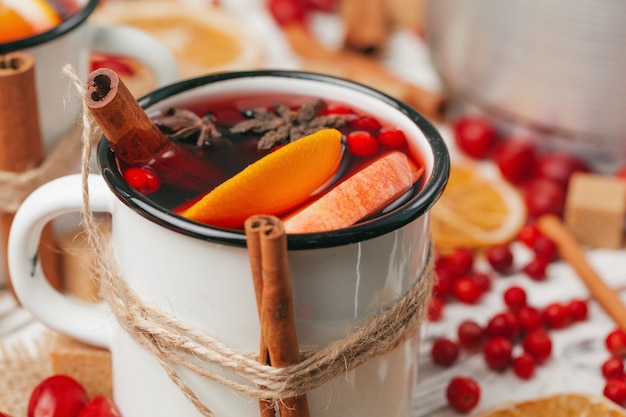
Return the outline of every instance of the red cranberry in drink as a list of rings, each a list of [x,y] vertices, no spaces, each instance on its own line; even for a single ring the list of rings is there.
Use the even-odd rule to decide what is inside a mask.
[[[431,350],[431,357],[434,363],[444,366],[449,366],[453,364],[457,359],[459,355],[459,348],[457,344],[450,339],[445,337],[442,337],[435,340],[432,345]]]
[[[504,302],[510,311],[514,312],[518,312],[521,308],[527,305],[527,296],[526,291],[522,288],[518,286],[510,286],[503,294]]]
[[[538,156],[534,168],[534,176],[547,179],[555,182],[565,189],[567,188],[571,176],[576,172],[589,172],[590,169],[586,163],[580,159],[574,156],[568,154],[555,152],[550,152]]]
[[[457,329],[457,337],[460,345],[465,349],[470,351],[478,349],[483,346],[484,336],[484,330],[479,324],[472,320],[465,320],[460,323]]]
[[[357,156],[366,157],[374,155],[378,152],[378,143],[374,137],[368,132],[359,130],[350,133],[346,136],[347,146],[348,151],[353,154]]]
[[[160,188],[161,184],[160,180],[152,169],[145,167],[130,167],[125,170],[123,175],[125,180],[128,182],[131,187],[144,194],[151,194],[155,192]]]
[[[605,345],[607,349],[613,356],[622,358],[626,356],[626,332],[620,328],[617,328],[609,333],[605,339]]]
[[[622,379],[612,379],[607,381],[603,390],[603,395],[610,400],[622,407],[626,407],[626,382]]]
[[[548,333],[542,329],[536,329],[526,334],[522,342],[523,351],[532,356],[537,364],[542,364],[551,356],[552,350],[552,342]]]
[[[558,216],[562,215],[565,202],[565,189],[557,183],[551,180],[543,178],[533,178],[525,183],[522,187],[522,192],[528,215],[535,218],[539,217],[545,214],[553,214]]]
[[[494,151],[493,159],[498,168],[505,179],[514,184],[520,184],[531,177],[536,156],[534,147],[531,143],[525,140],[516,138],[510,138],[501,142]]]
[[[489,368],[496,371],[502,371],[508,367],[512,360],[512,354],[513,346],[511,341],[505,337],[495,337],[487,341],[483,348],[483,356]]]
[[[453,130],[455,142],[459,149],[467,155],[476,158],[485,158],[492,150],[497,138],[496,131],[493,125],[485,118],[478,116],[466,115],[453,122]]]
[[[486,250],[486,257],[488,262],[493,269],[497,272],[503,274],[509,272],[513,264],[513,254],[511,250],[510,245],[506,244],[501,245],[493,246]]]
[[[378,141],[381,146],[392,149],[399,149],[406,145],[407,141],[405,134],[400,130],[393,128],[387,127],[383,127],[378,134]]]
[[[622,379],[625,375],[625,370],[624,366],[623,359],[618,357],[612,357],[603,362],[601,367],[601,371],[603,376],[606,380],[615,379]]]
[[[530,354],[526,353],[522,353],[522,354],[514,358],[512,365],[515,375],[522,379],[529,379],[533,376],[535,372],[536,364],[534,358]]]
[[[466,413],[472,410],[479,402],[481,393],[480,387],[476,380],[470,377],[461,376],[457,376],[451,379],[446,389],[446,397],[450,405],[456,410],[463,413]]]
[[[369,116],[359,116],[350,122],[352,127],[357,130],[361,130],[369,132],[374,132],[378,130],[382,127],[379,121],[373,117]]]

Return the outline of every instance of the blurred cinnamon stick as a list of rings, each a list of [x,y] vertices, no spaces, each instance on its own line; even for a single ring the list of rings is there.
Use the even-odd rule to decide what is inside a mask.
[[[0,56],[0,120],[0,171],[21,172],[37,167],[43,160],[45,155],[40,126],[37,95],[35,81],[35,61],[33,57],[23,52],[16,52]],[[50,283],[56,288],[60,288],[59,256],[52,226],[50,223],[43,229],[39,251],[40,262]],[[5,254],[10,228],[14,215],[13,213],[0,213],[0,228],[2,232],[2,243]],[[9,286],[12,290],[8,269],[7,274]]]
[[[389,33],[389,21],[385,4],[386,0],[367,0],[367,3],[360,0],[340,0],[339,12],[345,27],[345,35],[344,42],[345,46],[356,51],[367,54],[374,54],[382,49],[387,40]]]
[[[246,221],[246,234],[254,237],[248,241],[248,251],[252,246],[251,264],[255,286],[255,291],[259,308],[262,334],[261,359],[266,348],[270,365],[276,367],[282,367],[300,362],[300,354],[296,331],[292,292],[287,255],[287,240],[283,224],[279,219],[273,216],[254,216]],[[281,417],[308,417],[309,413],[306,395],[302,395],[297,397],[284,399],[277,402]],[[265,416],[262,403],[261,407],[262,415]]]

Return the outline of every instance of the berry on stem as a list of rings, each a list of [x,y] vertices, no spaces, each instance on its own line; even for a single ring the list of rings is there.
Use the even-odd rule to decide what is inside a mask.
[[[465,413],[470,411],[479,403],[481,391],[477,382],[473,378],[464,376],[457,376],[451,379],[446,389],[446,397],[450,405],[459,412]]]

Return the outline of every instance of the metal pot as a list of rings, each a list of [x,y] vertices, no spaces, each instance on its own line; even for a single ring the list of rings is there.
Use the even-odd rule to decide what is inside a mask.
[[[584,157],[597,167],[607,169],[626,163],[626,8],[626,2],[605,0],[538,1],[516,0],[427,0],[427,39],[434,65],[444,85],[454,97],[481,110],[505,126],[524,131],[548,148],[560,148]]]

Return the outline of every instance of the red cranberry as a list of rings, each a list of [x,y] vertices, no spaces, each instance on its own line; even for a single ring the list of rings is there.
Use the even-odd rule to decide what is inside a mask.
[[[493,157],[495,163],[505,179],[514,184],[519,184],[530,178],[535,160],[535,149],[528,141],[515,138],[511,138],[501,142],[495,149]]]
[[[608,350],[613,356],[618,357],[626,357],[626,332],[620,328],[610,331],[605,340],[605,345]]]
[[[496,272],[503,274],[509,271],[513,264],[513,255],[510,246],[507,244],[490,247],[487,249],[486,254],[487,261]]]
[[[322,11],[323,12],[332,12],[336,10],[337,6],[338,0],[307,0],[307,4],[313,9]]]
[[[442,337],[435,340],[432,345],[431,350],[431,357],[434,363],[444,366],[449,366],[453,364],[457,359],[459,355],[459,348],[457,344],[450,339],[445,337]]]
[[[13,417],[9,415],[4,413],[0,412],[0,417]]]
[[[451,379],[446,389],[446,396],[449,404],[455,409],[460,412],[466,413],[473,409],[479,403],[481,391],[480,387],[476,381],[470,377],[461,376],[457,376]]]
[[[472,251],[468,248],[458,247],[460,248],[455,248],[452,252],[448,254],[446,258],[449,266],[457,277],[460,276],[470,274],[473,268],[474,259],[474,255]]]
[[[541,312],[536,308],[528,305],[520,308],[516,314],[519,323],[522,330],[527,333],[535,329],[543,328],[544,324],[543,318]]]
[[[526,306],[527,302],[527,296],[526,291],[522,288],[518,286],[510,286],[503,294],[504,303],[506,304],[510,311],[515,312],[519,311],[522,307]]]
[[[155,192],[160,188],[161,182],[157,175],[152,169],[145,167],[129,167],[124,173],[123,175],[128,184],[136,190],[144,194],[150,194]]]
[[[488,340],[483,347],[483,354],[486,362],[489,368],[496,371],[501,371],[507,368],[511,362],[513,346],[511,341],[505,337],[496,337]]]
[[[348,151],[353,154],[357,156],[365,157],[374,155],[378,150],[378,143],[372,134],[361,130],[357,130],[352,132],[348,134],[346,138],[347,146]]]
[[[496,141],[496,131],[492,124],[483,117],[467,115],[456,120],[453,124],[454,138],[456,144],[462,152],[469,156],[476,158],[484,158],[490,153]]]
[[[567,188],[571,176],[576,172],[589,172],[589,167],[581,160],[573,156],[567,154],[552,152],[538,156],[534,168],[534,175],[538,177],[545,178],[554,181],[564,188]]]
[[[91,71],[93,71],[102,68],[108,68],[114,71],[119,75],[129,75],[131,76],[135,74],[135,70],[120,57],[119,56],[106,54],[102,56],[98,57],[91,62]]]
[[[545,214],[552,214],[560,216],[563,212],[565,201],[565,189],[555,182],[544,178],[533,178],[524,184],[522,188],[522,193],[527,210],[528,216],[536,218]]]
[[[381,129],[378,135],[378,142],[383,146],[393,149],[397,149],[401,148],[406,145],[407,140],[405,134],[400,130],[394,128],[386,127]]]
[[[538,228],[536,224],[532,223],[527,223],[529,224],[524,225],[518,234],[518,240],[530,248],[534,248],[533,247],[536,241],[540,236],[544,236],[540,229]]]
[[[626,166],[624,166],[617,170],[614,174],[617,178],[621,179],[626,180]]]
[[[475,274],[470,275],[470,277],[478,286],[482,291],[484,293],[490,291],[492,286],[492,279],[489,274],[483,273],[473,273]]]
[[[548,261],[552,260],[556,257],[557,251],[557,247],[555,243],[551,239],[544,235],[539,235],[534,241],[531,248],[535,253],[537,257],[540,257]]]
[[[536,257],[523,267],[523,272],[530,278],[536,281],[544,281],[547,277],[547,272],[546,272],[549,261],[541,257],[535,256]]]
[[[121,417],[121,413],[112,400],[106,397],[102,396],[96,396],[90,400],[85,405],[80,411],[76,417]]]
[[[461,322],[457,329],[457,335],[459,343],[464,349],[469,350],[475,350],[481,347],[483,343],[484,337],[484,333],[483,329],[479,324],[472,320],[466,320]]]
[[[520,326],[517,317],[512,313],[507,311],[494,315],[488,322],[485,328],[485,333],[489,338],[500,337],[504,337],[513,341],[519,336],[520,330]]]
[[[615,357],[611,357],[602,364],[601,369],[602,374],[604,378],[608,380],[613,379],[621,379],[625,376],[625,371],[624,364],[622,358]]]
[[[448,270],[442,269],[436,273],[436,281],[433,290],[434,294],[440,297],[444,298],[449,296],[453,294],[453,285],[454,279],[452,273]]]
[[[549,358],[552,352],[552,342],[548,333],[541,329],[535,329],[527,334],[522,341],[522,345],[524,352],[525,352],[532,356],[537,364],[542,364]]]
[[[527,353],[522,353],[521,355],[514,358],[512,366],[514,372],[519,378],[524,379],[530,379],[534,374],[536,366],[535,361],[533,357]]]
[[[432,297],[429,303],[427,314],[428,320],[435,322],[441,320],[443,316],[444,302],[440,298],[435,296],[436,297]]]
[[[467,304],[476,304],[483,295],[483,291],[477,283],[470,277],[462,277],[453,282],[453,291],[456,298],[460,301]]]
[[[291,23],[304,23],[307,12],[307,8],[303,0],[268,0],[267,7],[271,15],[279,26],[284,26]]]
[[[583,321],[587,319],[588,313],[588,309],[586,301],[579,299],[575,299],[566,304],[568,311],[570,317],[572,321]]]
[[[32,392],[29,401],[27,414],[34,417],[39,416],[61,417],[70,416],[76,416],[81,408],[88,402],[88,395],[84,387],[71,377],[63,375],[55,375],[45,379],[36,386]]]
[[[544,308],[542,313],[544,321],[548,328],[557,329],[561,329],[567,327],[570,323],[570,318],[568,310],[565,305],[561,303],[555,302],[548,305]]]
[[[354,111],[351,107],[335,104],[330,104],[324,109],[324,114],[329,115],[336,115],[353,116],[355,115]]]
[[[603,391],[603,395],[610,400],[622,407],[626,407],[626,382],[622,379],[612,379],[607,381]]]
[[[372,132],[379,130],[381,126],[380,122],[374,118],[370,116],[359,116],[350,122],[354,129]]]

